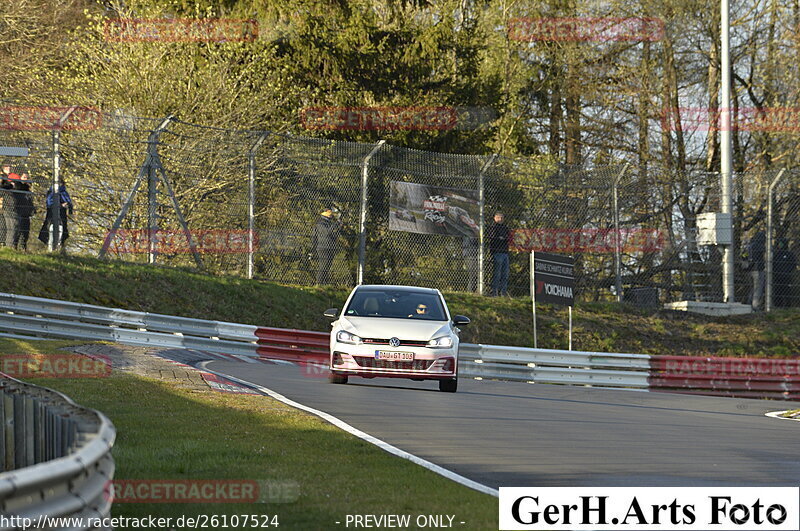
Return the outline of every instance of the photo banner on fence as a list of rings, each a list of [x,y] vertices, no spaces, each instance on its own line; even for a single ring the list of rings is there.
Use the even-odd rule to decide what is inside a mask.
[[[479,233],[479,215],[480,211],[477,190],[448,188],[407,182],[391,181],[390,196],[389,230],[393,230],[429,234],[439,234],[466,237],[477,237]]]

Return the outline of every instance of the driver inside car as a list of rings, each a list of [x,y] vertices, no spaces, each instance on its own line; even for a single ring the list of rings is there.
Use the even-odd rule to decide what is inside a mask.
[[[421,303],[417,305],[417,306],[414,313],[409,315],[408,314],[408,318],[423,318],[427,316],[427,307],[425,304]]]

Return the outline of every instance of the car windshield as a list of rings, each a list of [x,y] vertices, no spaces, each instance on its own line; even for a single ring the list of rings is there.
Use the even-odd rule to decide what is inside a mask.
[[[345,312],[346,317],[371,317],[394,318],[439,321],[446,321],[447,317],[439,296],[434,293],[385,289],[359,289],[353,296]]]

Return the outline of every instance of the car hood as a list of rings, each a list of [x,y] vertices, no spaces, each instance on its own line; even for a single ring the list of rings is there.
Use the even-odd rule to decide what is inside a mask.
[[[394,337],[407,340],[427,340],[444,335],[450,334],[450,326],[448,322],[407,319],[368,317],[340,317],[340,325],[342,329],[355,334],[363,338],[377,338],[384,339]]]

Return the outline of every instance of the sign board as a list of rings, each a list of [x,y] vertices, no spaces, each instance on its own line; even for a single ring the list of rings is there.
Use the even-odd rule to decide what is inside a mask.
[[[534,300],[538,302],[570,306],[574,306],[574,258],[566,256],[541,252],[532,252],[533,282],[535,291]]]

